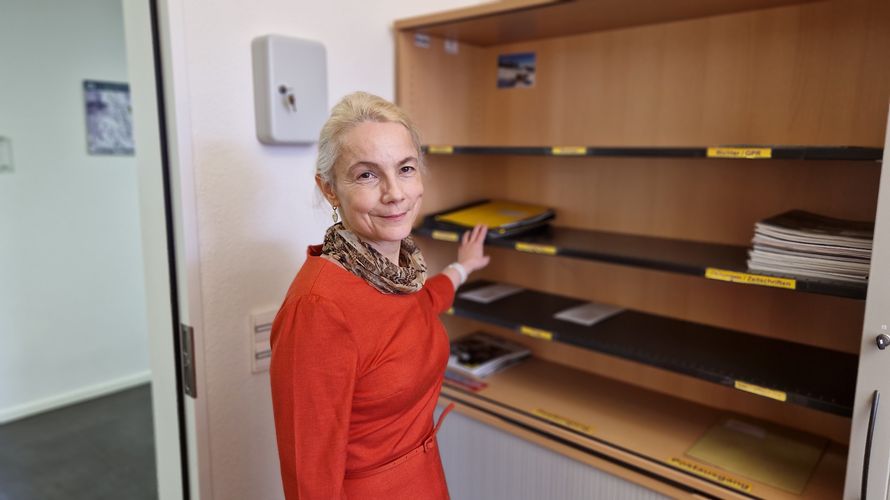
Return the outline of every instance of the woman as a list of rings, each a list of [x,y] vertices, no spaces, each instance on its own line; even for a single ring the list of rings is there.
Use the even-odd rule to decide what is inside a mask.
[[[449,308],[456,289],[470,273],[488,264],[482,250],[486,228],[481,225],[463,235],[457,261],[427,281],[425,261],[409,235],[423,198],[423,167],[419,135],[403,111],[388,101],[360,91],[342,99],[334,108],[320,135],[316,183],[333,210],[334,224],[327,230],[323,245],[309,246],[307,258],[292,284],[272,327],[271,381],[278,447],[285,493],[288,499],[444,499],[448,494],[438,452],[432,419],[449,353],[448,337],[437,316]]]

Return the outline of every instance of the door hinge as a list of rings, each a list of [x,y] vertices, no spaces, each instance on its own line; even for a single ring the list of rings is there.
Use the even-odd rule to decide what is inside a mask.
[[[187,395],[197,399],[195,359],[194,330],[191,326],[184,324],[180,324],[180,342],[181,364],[183,392]]]

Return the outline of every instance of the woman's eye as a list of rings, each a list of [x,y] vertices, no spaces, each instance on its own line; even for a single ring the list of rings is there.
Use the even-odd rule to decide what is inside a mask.
[[[417,170],[414,166],[408,165],[406,165],[401,167],[401,172],[404,173],[412,173]]]
[[[368,180],[373,179],[374,175],[371,171],[368,171],[361,173],[358,177],[359,180]]]

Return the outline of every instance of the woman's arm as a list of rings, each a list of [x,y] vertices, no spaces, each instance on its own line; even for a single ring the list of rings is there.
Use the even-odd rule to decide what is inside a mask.
[[[285,304],[273,323],[273,350],[270,370],[274,414],[282,478],[286,499],[333,499],[342,497],[351,403],[357,374],[358,350],[344,316],[336,305],[321,297],[310,295]]]

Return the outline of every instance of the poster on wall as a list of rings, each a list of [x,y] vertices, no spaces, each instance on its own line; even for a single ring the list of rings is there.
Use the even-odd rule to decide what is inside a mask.
[[[86,126],[88,154],[93,155],[134,155],[134,148],[129,86],[125,83],[108,82],[85,80],[83,84],[86,118]]]
[[[529,88],[535,86],[536,57],[536,53],[530,52],[528,53],[522,53],[502,54],[498,56],[497,86],[499,89],[510,88]]]

